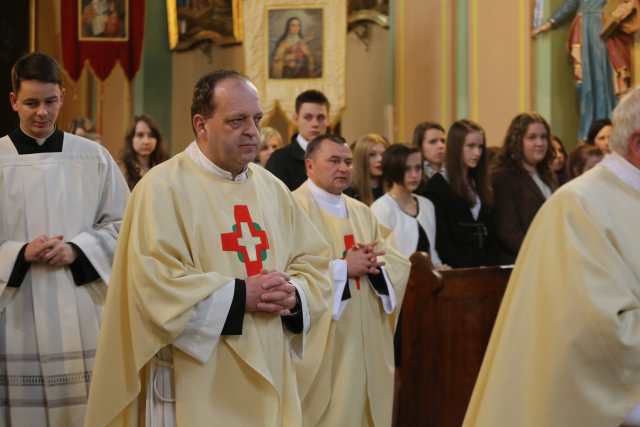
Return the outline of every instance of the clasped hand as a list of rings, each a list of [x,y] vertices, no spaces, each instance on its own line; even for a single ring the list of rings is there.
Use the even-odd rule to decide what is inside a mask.
[[[24,255],[27,262],[34,263],[41,263],[59,267],[65,266],[74,262],[77,257],[77,253],[73,247],[63,241],[63,236],[59,235],[50,237],[44,234],[37,237],[27,244]]]
[[[246,311],[253,312],[262,312],[275,314],[283,316],[289,315],[296,305],[296,298],[295,287],[289,283],[289,276],[282,272],[263,270],[260,274],[246,278]]]
[[[367,244],[359,244],[348,250],[344,258],[347,263],[347,275],[351,278],[358,278],[368,274],[379,274],[384,262],[379,262],[377,257],[385,254],[385,251],[377,251],[376,248],[378,241]]]

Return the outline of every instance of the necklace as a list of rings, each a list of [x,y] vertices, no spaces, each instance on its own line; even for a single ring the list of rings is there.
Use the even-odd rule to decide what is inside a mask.
[[[411,196],[408,198],[403,200],[393,193],[389,192],[390,197],[395,201],[401,210],[408,215],[413,216],[417,216],[417,201],[415,197]]]

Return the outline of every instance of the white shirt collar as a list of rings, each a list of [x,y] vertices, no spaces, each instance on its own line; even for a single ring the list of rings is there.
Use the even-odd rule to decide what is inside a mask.
[[[307,179],[307,183],[314,199],[322,209],[339,218],[347,218],[347,211],[346,204],[342,196],[333,194],[326,191],[317,186],[311,179]]]
[[[54,126],[54,128],[51,132],[51,133],[46,136],[42,138],[37,138],[33,136],[27,132],[21,127],[20,126],[21,131],[26,135],[35,140],[35,141],[38,146],[42,146],[47,139],[55,132],[56,128]]]
[[[632,164],[622,156],[615,152],[605,156],[601,163],[605,167],[608,169],[624,182],[637,190],[640,190],[640,169]]]
[[[221,168],[208,159],[201,150],[196,141],[193,141],[185,150],[187,154],[193,160],[201,167],[205,170],[223,179],[235,182],[245,182],[248,178],[248,168],[246,167],[241,173],[234,177],[232,173]]]
[[[306,152],[306,149],[309,143],[305,138],[300,135],[302,134],[297,134],[296,140],[299,145],[302,149],[302,150]]]
[[[444,177],[446,173],[444,165],[437,171],[435,169],[431,164],[429,161],[425,160],[423,162],[423,167],[424,173],[427,178],[430,178],[437,173],[441,173]]]

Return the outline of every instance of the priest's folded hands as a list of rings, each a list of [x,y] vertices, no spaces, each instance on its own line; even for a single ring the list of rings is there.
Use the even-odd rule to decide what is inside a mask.
[[[367,274],[379,274],[384,262],[378,261],[377,257],[385,255],[385,251],[376,251],[375,248],[378,242],[374,242],[366,244],[359,244],[355,246],[347,251],[344,258],[347,264],[347,273],[348,277],[353,278],[361,277]]]
[[[284,273],[276,271],[263,270],[260,274],[252,276],[246,279],[246,310],[252,312],[263,312],[277,314],[283,316],[290,315],[297,302],[295,287],[289,283],[289,276]]]

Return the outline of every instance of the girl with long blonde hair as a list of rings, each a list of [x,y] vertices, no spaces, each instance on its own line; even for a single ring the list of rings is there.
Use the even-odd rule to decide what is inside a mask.
[[[370,133],[360,137],[352,144],[353,158],[353,182],[351,188],[344,193],[359,200],[369,206],[377,199],[383,195],[384,191],[382,177],[382,158],[385,151],[390,145],[386,139],[378,134]]]

